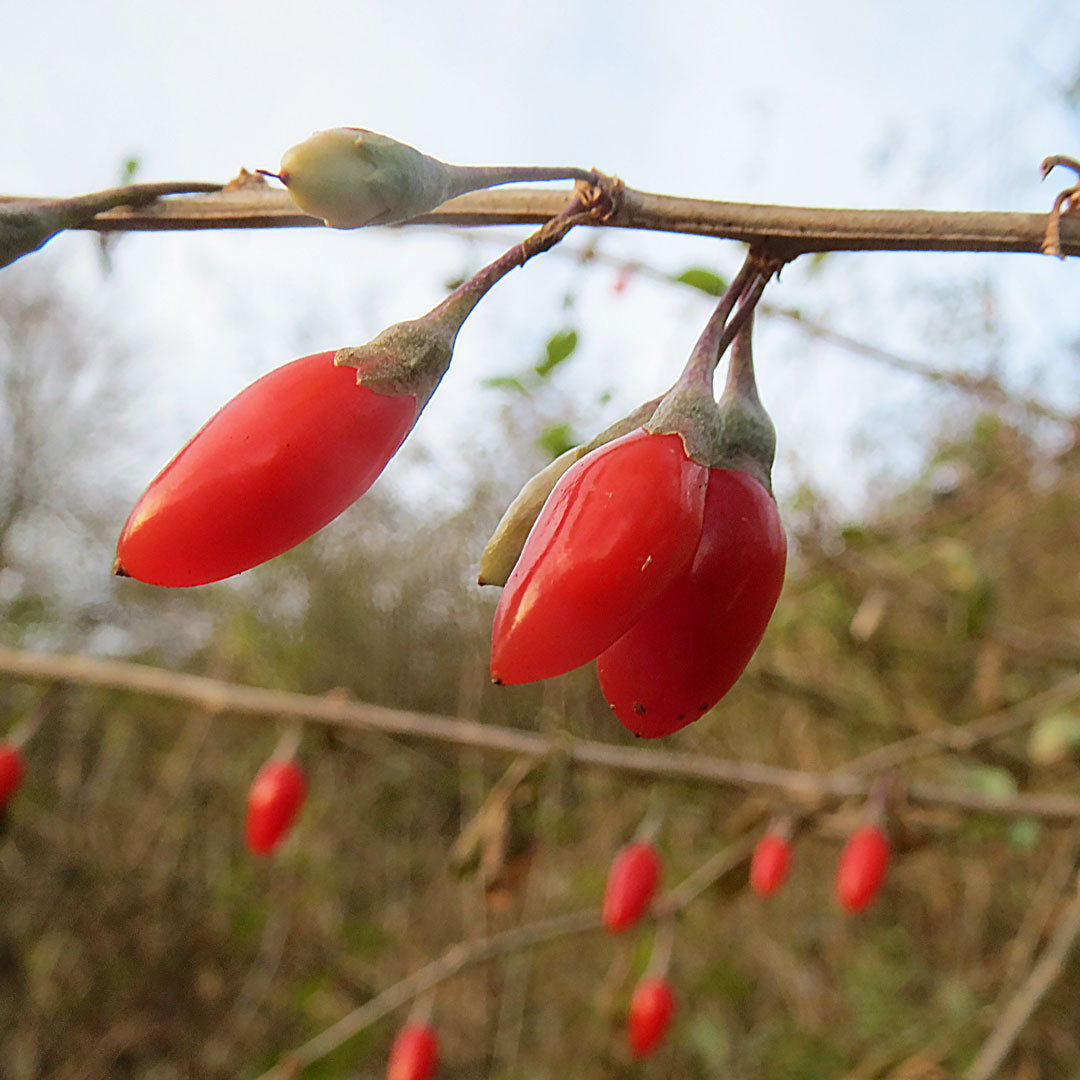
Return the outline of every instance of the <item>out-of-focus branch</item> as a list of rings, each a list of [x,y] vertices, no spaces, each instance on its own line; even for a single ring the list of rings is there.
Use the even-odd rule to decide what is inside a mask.
[[[1003,737],[1030,725],[1051,710],[1080,698],[1080,675],[1073,675],[1062,680],[1041,693],[963,725],[944,725],[931,731],[921,732],[879,748],[847,763],[845,770],[863,773],[878,773],[944,750],[966,752],[983,742]]]
[[[759,248],[764,253],[787,260],[807,251],[932,251],[1041,252],[1047,224],[1047,214],[989,211],[870,210],[796,207],[737,203],[649,193],[627,188],[621,212],[605,224],[621,228],[713,236],[743,241]],[[145,207],[112,210],[78,226],[99,231],[140,231],[318,226],[322,223],[298,211],[286,192],[259,185],[240,185],[234,190],[197,197],[172,199]],[[511,188],[472,192],[452,200],[432,212],[414,219],[410,224],[447,224],[473,226],[542,223],[565,209],[569,196],[565,191]],[[1080,255],[1080,221],[1066,214],[1060,224],[1060,248],[1064,255]],[[0,208],[13,208],[20,200],[0,199]]]
[[[283,1057],[280,1063],[260,1076],[257,1080],[292,1080],[306,1067],[334,1051],[349,1039],[390,1013],[466,970],[500,957],[572,935],[598,930],[602,926],[599,908],[584,911],[527,924],[475,941],[457,943],[436,960],[409,975],[345,1016],[336,1023]]]
[[[987,1080],[999,1074],[999,1070],[1019,1034],[1043,998],[1062,975],[1065,962],[1080,935],[1080,877],[1074,880],[1074,894],[1062,914],[1051,939],[1025,981],[1002,1012],[993,1030],[965,1075],[963,1080]]]
[[[291,718],[361,731],[371,730],[532,758],[560,754],[573,763],[651,777],[778,792],[816,808],[821,804],[868,797],[876,782],[874,777],[846,772],[819,774],[755,763],[726,760],[692,753],[626,747],[589,740],[568,740],[456,718],[393,709],[346,700],[250,687],[125,662],[96,660],[85,656],[44,654],[0,648],[0,671],[22,679],[76,684],[139,693],[196,704],[210,711]],[[1080,820],[1080,796],[1028,793],[1001,798],[943,785],[913,782],[902,789],[908,802],[1006,818],[1025,816],[1054,821]]]

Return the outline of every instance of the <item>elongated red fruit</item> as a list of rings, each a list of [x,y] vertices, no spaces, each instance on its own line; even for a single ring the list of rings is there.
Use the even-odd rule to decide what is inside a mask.
[[[633,926],[647,910],[660,881],[662,869],[659,856],[652,843],[634,842],[627,845],[617,853],[609,870],[602,907],[603,926],[610,932],[618,932]]]
[[[115,573],[160,586],[192,586],[224,579],[279,555],[315,533],[350,506],[370,487],[406,437],[417,416],[417,400],[410,395],[392,396],[358,385],[356,368],[335,365],[333,351],[300,358],[273,371],[250,385],[215,414],[148,486],[129,516],[118,543]]]
[[[650,1055],[657,1049],[667,1032],[673,1019],[676,1005],[675,998],[669,983],[665,978],[647,977],[637,985],[631,998],[628,1014],[628,1035],[631,1051],[635,1057],[642,1058]]]
[[[391,1048],[386,1076],[387,1080],[426,1080],[435,1075],[438,1068],[438,1041],[434,1029],[428,1024],[409,1022],[399,1031]]]
[[[749,878],[752,890],[758,895],[764,897],[776,892],[785,881],[789,872],[792,855],[792,849],[788,840],[772,832],[764,834],[757,844],[752,855]]]
[[[536,520],[501,597],[493,627],[491,673],[497,683],[522,683],[551,677],[585,664],[618,639],[690,564],[701,535],[707,468],[689,459],[679,435],[653,435],[640,428],[589,453],[561,476]]]
[[[294,760],[269,760],[258,772],[249,791],[245,829],[245,839],[248,847],[255,854],[263,855],[271,853],[278,847],[293,824],[305,797],[307,786],[303,772]]]
[[[25,764],[20,750],[10,743],[0,743],[0,811],[6,806],[21,785],[25,774]]]
[[[855,830],[843,848],[837,868],[836,891],[839,902],[848,911],[859,912],[871,905],[878,896],[887,876],[891,852],[890,843],[882,830],[877,825],[866,825]]]
[[[669,734],[694,721],[714,706],[738,679],[760,642],[782,589],[786,560],[786,539],[775,501],[757,479],[737,470],[710,469],[700,541],[690,565],[633,625],[598,657],[598,671],[602,692],[623,725],[636,734],[650,739]]]

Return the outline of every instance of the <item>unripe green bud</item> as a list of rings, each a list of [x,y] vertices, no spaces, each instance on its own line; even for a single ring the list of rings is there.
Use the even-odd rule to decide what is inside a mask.
[[[362,128],[342,127],[317,132],[285,153],[278,174],[257,170],[281,180],[300,209],[333,227],[343,229],[398,223],[421,215],[460,194],[509,182],[568,179],[596,182],[597,174],[572,167],[462,166],[442,162],[388,136]]]
[[[344,229],[402,221],[426,212],[450,197],[453,168],[385,135],[359,128],[343,127],[318,132],[285,152],[278,175],[299,207],[308,214],[324,219],[327,225]]]

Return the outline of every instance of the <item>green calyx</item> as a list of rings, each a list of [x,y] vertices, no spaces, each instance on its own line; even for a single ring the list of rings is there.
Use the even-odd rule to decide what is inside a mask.
[[[525,542],[544,504],[562,475],[575,463],[592,451],[645,425],[663,398],[657,397],[639,406],[626,416],[615,422],[588,442],[567,450],[527,482],[505,511],[481,556],[478,584],[504,586],[519,558]]]
[[[682,378],[660,404],[646,427],[655,434],[676,433],[682,438],[688,457],[709,468],[737,470],[753,476],[772,494],[771,474],[777,444],[775,428],[758,395],[754,373],[751,342],[752,316],[748,314],[736,334],[725,388],[718,403],[714,400],[711,385],[712,371],[695,363],[693,356]]]
[[[438,317],[433,313],[418,319],[397,323],[385,329],[369,342],[361,346],[341,349],[335,354],[334,364],[357,368],[357,383],[378,393],[393,396],[414,396],[417,402],[417,413],[423,410],[451,363],[454,345],[461,322]]]

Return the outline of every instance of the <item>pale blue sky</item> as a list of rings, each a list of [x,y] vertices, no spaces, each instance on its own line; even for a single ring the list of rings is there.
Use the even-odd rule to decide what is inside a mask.
[[[144,179],[225,179],[242,166],[275,167],[283,150],[318,128],[347,123],[382,130],[453,162],[596,165],[644,189],[739,200],[827,205],[1045,209],[1057,184],[1039,185],[1037,164],[1046,153],[1080,150],[1077,116],[1062,105],[1060,91],[1080,63],[1080,10],[1065,3],[794,2],[535,3],[462,0],[456,4],[314,1],[290,6],[200,0],[167,7],[134,2],[25,4],[0,0],[6,59],[0,71],[0,191],[64,195],[111,185],[124,156],[138,154]],[[495,250],[483,242],[469,256],[452,236],[408,232],[133,235],[118,250],[115,276],[101,283],[91,239],[65,236],[49,244],[49,256],[107,320],[132,339],[155,391],[144,466],[130,482],[137,489],[205,416],[252,377],[304,351],[360,343],[388,322],[417,315],[438,299],[443,281]],[[457,362],[417,436],[433,439],[480,399],[478,379],[527,364],[546,335],[564,324],[561,297],[577,283],[582,344],[575,382],[589,395],[614,390],[611,410],[628,408],[671,381],[709,312],[707,300],[639,282],[618,301],[607,270],[580,271],[551,258],[508,279],[477,312],[463,334]],[[1010,333],[1006,371],[1020,382],[1078,337],[1075,266],[1024,256],[883,256],[840,256],[817,281],[793,267],[772,297],[925,360],[977,364],[980,358],[930,335],[918,291],[981,278],[992,292]],[[910,461],[923,433],[917,415],[842,480],[853,434],[880,413],[911,417],[926,389],[779,328],[764,326],[757,346],[763,393],[781,429],[777,489],[787,491],[806,475],[830,484],[849,502],[890,453]],[[734,247],[700,239],[622,234],[603,239],[603,250],[677,269],[691,263],[732,266]],[[1075,407],[1077,384],[1059,391]]]

